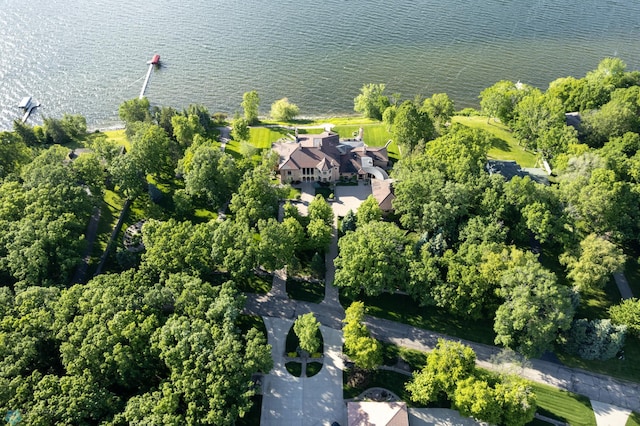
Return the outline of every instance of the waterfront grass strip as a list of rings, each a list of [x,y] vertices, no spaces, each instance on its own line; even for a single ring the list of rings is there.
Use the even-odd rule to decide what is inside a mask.
[[[492,147],[488,153],[489,158],[500,160],[508,160],[515,161],[522,167],[534,167],[536,163],[536,156],[532,153],[527,151],[522,148],[506,126],[500,123],[491,120],[487,123],[487,117],[481,116],[454,116],[451,121],[454,123],[459,123],[471,128],[484,130],[493,136]]]

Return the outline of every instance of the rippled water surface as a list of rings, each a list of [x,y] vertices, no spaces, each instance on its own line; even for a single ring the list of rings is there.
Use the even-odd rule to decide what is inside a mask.
[[[446,91],[459,107],[476,106],[479,91],[501,79],[518,80],[544,88],[554,78],[569,75],[582,76],[606,56],[620,56],[631,69],[640,69],[640,0],[569,0],[562,2],[547,0],[279,0],[198,0],[133,2],[129,0],[1,0],[0,5],[0,128],[11,128],[11,120],[19,116],[16,106],[24,95],[32,95],[44,105],[34,118],[37,123],[43,115],[57,117],[66,112],[84,114],[91,126],[107,126],[117,123],[117,106],[124,100],[138,96],[147,67],[145,63],[156,53],[161,54],[163,67],[153,73],[147,95],[152,103],[180,108],[192,103],[202,103],[212,111],[235,112],[245,91],[257,89],[262,99],[261,113],[266,113],[271,102],[285,96],[298,105],[303,115],[352,113],[353,99],[364,82],[386,82],[389,93],[399,92],[408,97]]]

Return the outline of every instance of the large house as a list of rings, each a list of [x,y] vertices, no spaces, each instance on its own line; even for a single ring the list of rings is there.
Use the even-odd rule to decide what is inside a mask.
[[[387,147],[368,147],[362,141],[363,132],[361,128],[357,139],[340,140],[338,134],[328,131],[319,134],[295,135],[295,140],[274,143],[271,148],[279,154],[278,171],[281,183],[304,182],[319,182],[334,183],[342,178],[355,178],[371,182],[373,195],[376,199],[381,209],[386,213],[392,210],[392,202],[395,197],[392,190],[392,182],[386,171],[389,166]]]
[[[315,181],[316,182],[337,182],[341,177],[346,178],[370,179],[375,178],[381,180],[388,179],[387,170],[389,163],[387,147],[367,147],[360,138],[353,140],[340,140],[338,134],[326,131],[320,134],[296,135],[295,140],[273,143],[271,148],[279,154],[278,172],[282,183]]]

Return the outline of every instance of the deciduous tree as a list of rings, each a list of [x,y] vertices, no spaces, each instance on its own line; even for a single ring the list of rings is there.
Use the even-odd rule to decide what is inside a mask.
[[[357,226],[362,226],[367,223],[381,220],[382,216],[382,211],[379,206],[377,200],[372,196],[374,195],[369,195],[365,201],[359,206],[356,215],[356,220]]]
[[[634,298],[622,300],[619,304],[609,307],[609,314],[613,323],[618,325],[622,325],[626,326],[628,331],[638,337],[640,337],[640,299]]]
[[[247,121],[249,125],[253,125],[258,123],[258,111],[260,100],[259,96],[257,91],[253,90],[254,91],[245,92],[243,95],[243,100],[241,106],[244,111],[244,117]]]
[[[298,106],[290,102],[289,102],[288,98],[283,98],[276,101],[271,105],[270,115],[274,120],[279,121],[291,121],[299,114],[299,110]]]
[[[585,239],[581,241],[577,256],[567,253],[562,256],[560,260],[566,266],[568,271],[567,278],[571,279],[578,290],[582,291],[601,288],[608,282],[612,273],[619,271],[623,269],[626,258],[622,250],[611,242],[594,234],[590,234]]]
[[[496,311],[494,326],[496,334],[495,342],[516,350],[528,357],[534,357],[538,356],[551,347],[560,332],[566,330],[570,327],[574,312],[571,290],[557,284],[555,276],[540,265],[529,261],[526,265],[512,268],[506,271],[502,276],[502,288],[499,294],[506,300]]]
[[[382,364],[382,345],[375,339],[371,337],[369,331],[364,323],[364,306],[363,302],[355,301],[345,310],[345,316],[343,330],[345,350],[347,354],[353,361],[357,367],[367,370],[371,370],[376,368]]]
[[[299,315],[294,324],[294,331],[299,340],[300,348],[310,353],[316,352],[319,348],[320,344],[320,339],[317,337],[320,332],[319,328],[320,324],[315,317],[313,313],[308,313],[303,315]]]
[[[382,222],[371,222],[358,228],[354,232],[348,233],[339,240],[339,256],[335,259],[336,271],[335,281],[337,286],[344,287],[349,294],[357,294],[362,290],[368,295],[376,295],[384,291],[393,291],[404,288],[408,279],[408,259],[404,251],[408,243],[405,232],[392,223]]]
[[[413,401],[425,404],[436,400],[443,396],[452,398],[458,383],[468,378],[474,373],[476,356],[471,348],[461,343],[439,339],[436,348],[428,354],[426,366],[420,372],[414,372],[412,381],[406,385]]]
[[[354,110],[357,112],[362,113],[365,117],[377,120],[381,120],[384,112],[390,104],[388,97],[383,94],[386,87],[385,84],[366,84],[360,89],[360,93],[354,100]]]

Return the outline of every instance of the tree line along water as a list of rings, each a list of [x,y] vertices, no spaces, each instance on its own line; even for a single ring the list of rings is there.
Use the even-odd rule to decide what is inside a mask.
[[[410,97],[446,91],[459,107],[478,106],[478,92],[500,79],[518,80],[544,89],[550,80],[567,75],[582,76],[605,56],[619,56],[633,69],[640,67],[639,25],[640,3],[631,0],[537,1],[464,0],[453,3],[445,0],[395,1],[374,0],[280,1],[276,4],[259,0],[210,2],[194,0],[168,5],[135,4],[124,0],[109,0],[96,4],[79,0],[7,0],[0,11],[0,128],[7,129],[20,112],[16,107],[22,97],[32,95],[44,105],[33,119],[36,123],[44,116],[60,117],[64,112],[85,114],[90,126],[104,127],[118,123],[117,108],[122,101],[138,96],[146,70],[145,62],[160,53],[163,65],[153,73],[147,95],[152,103],[180,108],[192,103],[203,103],[210,111],[237,111],[243,92],[256,89],[262,97],[261,114],[266,114],[272,101],[286,96],[300,107],[302,115],[327,115],[353,113],[353,98],[364,83],[385,82],[388,90]]]

